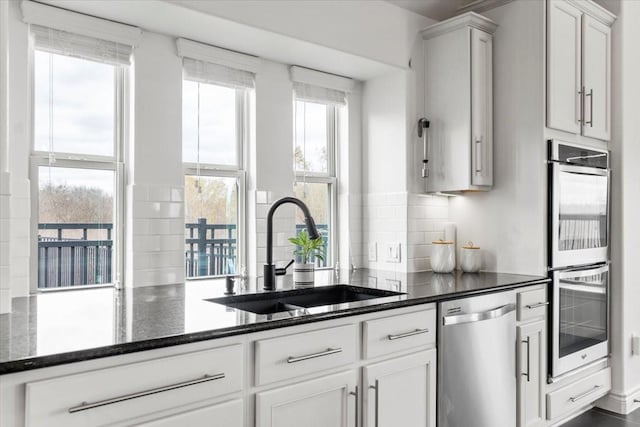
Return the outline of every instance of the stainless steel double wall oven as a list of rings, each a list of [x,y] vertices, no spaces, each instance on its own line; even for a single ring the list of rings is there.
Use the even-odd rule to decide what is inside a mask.
[[[609,152],[555,140],[549,140],[549,269],[553,280],[551,297],[552,317],[550,340],[550,377],[555,378],[605,357],[609,356],[609,297],[610,185]]]

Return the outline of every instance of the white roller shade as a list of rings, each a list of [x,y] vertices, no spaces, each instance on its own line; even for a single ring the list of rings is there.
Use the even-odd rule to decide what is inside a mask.
[[[346,93],[338,90],[297,82],[293,82],[293,86],[295,97],[299,100],[322,103],[342,105],[346,105]]]
[[[253,89],[255,86],[255,75],[248,71],[241,70],[210,62],[193,59],[188,57],[184,57],[183,62],[184,78],[203,83],[215,84],[235,88],[246,88]]]
[[[290,74],[296,98],[306,101],[342,105],[346,105],[346,95],[355,87],[355,81],[349,78],[339,76],[297,66],[290,67]]]
[[[32,24],[30,27],[31,33],[34,38],[34,45],[36,49],[58,54],[77,57],[117,65],[130,65],[131,61],[132,46],[124,44],[83,35]]]

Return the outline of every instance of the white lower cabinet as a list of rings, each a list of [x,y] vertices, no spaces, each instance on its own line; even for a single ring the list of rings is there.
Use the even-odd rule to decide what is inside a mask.
[[[357,371],[353,370],[346,372],[323,377],[319,379],[302,382],[262,392],[256,393],[256,427],[298,427],[302,426],[313,427],[357,427],[358,407]]]
[[[517,327],[518,353],[518,405],[517,411],[518,421],[518,427],[537,427],[545,425],[545,403],[544,394],[545,390],[546,356],[545,335],[546,322],[542,320]]]
[[[432,349],[407,356],[396,358],[367,366],[363,368],[363,427],[436,427],[436,350]]]
[[[174,427],[178,426],[183,427],[230,427],[243,425],[243,403],[241,399],[237,399],[231,401],[209,406],[204,408],[193,410],[162,418],[157,420],[136,425],[136,427]]]
[[[25,386],[25,427],[71,427],[131,425],[130,421],[153,415],[175,407],[178,412],[180,407],[218,398],[242,390],[243,376],[243,351],[240,344],[143,361],[41,380],[27,382]]]

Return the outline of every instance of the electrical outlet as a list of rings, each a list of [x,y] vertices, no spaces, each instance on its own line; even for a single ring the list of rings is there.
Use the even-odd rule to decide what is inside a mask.
[[[375,262],[377,261],[377,242],[373,242],[368,244],[368,261]]]
[[[400,243],[385,243],[385,254],[386,262],[393,263],[400,263],[401,261],[400,247]]]
[[[390,279],[386,279],[385,282],[389,290],[396,291],[400,291],[401,289],[401,281],[399,280]]]
[[[632,335],[632,354],[635,355],[640,355],[640,336],[634,335]]]

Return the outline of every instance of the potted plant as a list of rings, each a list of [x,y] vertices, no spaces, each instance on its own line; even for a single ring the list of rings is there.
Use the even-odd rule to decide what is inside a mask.
[[[315,239],[310,238],[306,230],[301,230],[296,237],[289,238],[288,240],[297,247],[294,252],[299,258],[294,265],[294,281],[295,285],[304,286],[312,286],[314,282],[314,273],[315,259],[317,258],[323,261],[325,256],[324,249],[324,242],[322,236]]]

